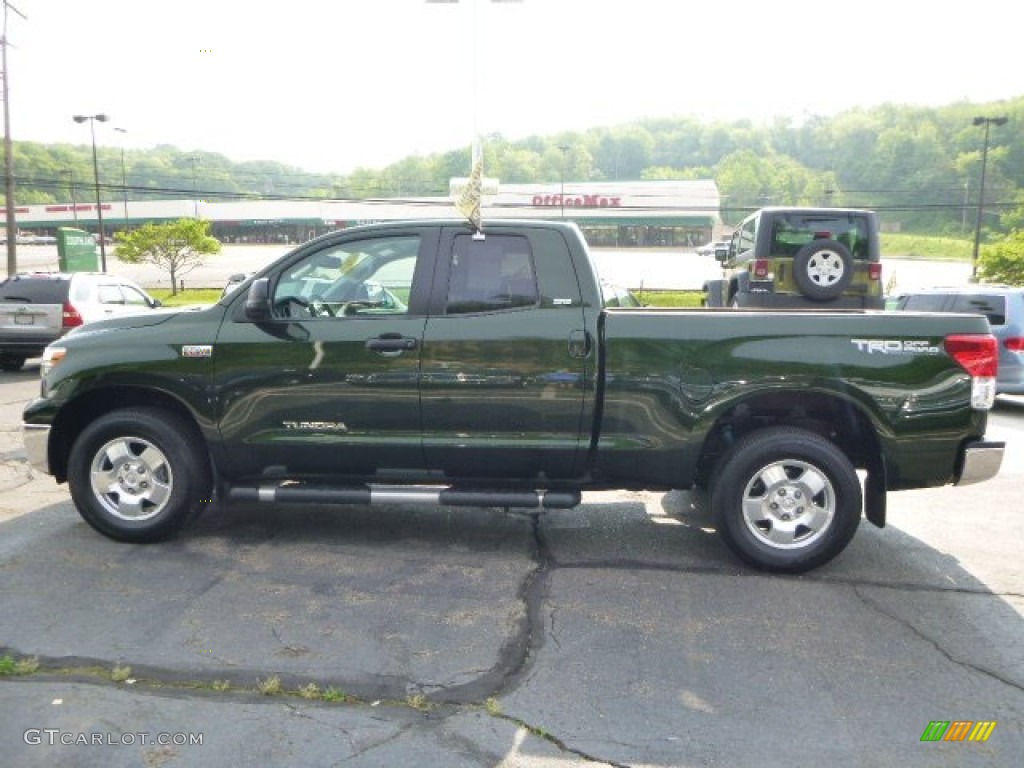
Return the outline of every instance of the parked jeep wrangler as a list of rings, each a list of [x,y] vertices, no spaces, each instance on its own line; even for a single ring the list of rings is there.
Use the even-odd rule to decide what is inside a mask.
[[[884,309],[877,216],[872,211],[852,209],[771,207],[761,209],[744,219],[734,233],[727,253],[715,255],[723,265],[723,279],[705,282],[706,306],[833,309],[846,308]]]

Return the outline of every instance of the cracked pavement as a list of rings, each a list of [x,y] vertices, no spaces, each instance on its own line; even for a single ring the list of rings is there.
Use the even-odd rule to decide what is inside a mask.
[[[836,562],[800,578],[763,575],[737,564],[685,493],[594,493],[577,510],[529,516],[495,509],[242,506],[211,509],[174,542],[148,546],[119,545],[96,534],[81,521],[61,487],[28,471],[18,447],[4,443],[0,534],[0,654],[39,664],[28,674],[0,677],[0,745],[9,765],[210,766],[264,763],[336,766],[571,766],[1014,765],[1024,753],[1024,577],[1018,564],[1024,523],[1014,503],[1024,471],[1024,450],[1015,445],[999,478],[983,485],[893,494],[885,532],[863,524],[849,549]],[[986,743],[921,744],[922,731],[933,720],[997,720]],[[1024,402],[1011,401],[992,417],[1003,438],[1024,432]],[[159,734],[202,734],[202,744],[154,743]],[[298,692],[311,684],[337,694],[332,701],[306,699]],[[15,432],[16,418],[0,406],[0,440]],[[83,734],[102,734],[102,744],[61,744]],[[29,373],[12,378],[31,397]]]

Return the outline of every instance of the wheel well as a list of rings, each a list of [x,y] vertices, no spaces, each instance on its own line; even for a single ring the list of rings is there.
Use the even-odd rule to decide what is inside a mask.
[[[868,417],[851,402],[832,395],[800,392],[786,393],[770,393],[743,401],[719,417],[706,438],[697,469],[697,484],[707,485],[716,464],[738,439],[755,430],[775,426],[789,426],[798,427],[820,435],[837,445],[856,468],[874,472],[882,472],[881,450],[877,435]]]
[[[182,403],[166,393],[155,390],[131,387],[116,387],[87,393],[63,408],[54,423],[51,430],[49,463],[52,474],[59,483],[67,480],[67,465],[71,448],[81,431],[98,417],[115,410],[127,407],[139,407],[160,408],[177,414],[193,426],[198,440],[201,434],[198,424],[191,413]]]

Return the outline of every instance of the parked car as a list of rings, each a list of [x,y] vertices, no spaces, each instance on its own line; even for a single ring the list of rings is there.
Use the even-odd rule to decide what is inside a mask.
[[[883,309],[884,305],[881,277],[879,226],[876,214],[869,210],[832,208],[771,207],[761,209],[744,219],[736,230],[726,252],[714,254],[723,266],[723,279],[705,283],[706,305],[710,307],[736,307],[816,309],[858,308],[863,309]]]
[[[0,283],[0,370],[10,372],[20,370],[27,358],[40,356],[47,344],[62,336],[72,328],[100,319],[148,311],[161,305],[133,281],[103,273],[26,273],[7,278]]]
[[[973,313],[985,315],[999,343],[999,358],[996,391],[1003,394],[1024,394],[1024,288],[999,285],[978,284],[964,287],[925,289],[901,294],[896,297],[893,308],[897,310],[956,313]]]
[[[724,252],[727,253],[729,246],[729,241],[714,241],[696,248],[696,254],[703,256],[715,256],[720,253]]]

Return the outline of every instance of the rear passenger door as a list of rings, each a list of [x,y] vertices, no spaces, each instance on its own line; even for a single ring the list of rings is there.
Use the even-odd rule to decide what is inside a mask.
[[[430,311],[424,333],[420,377],[425,461],[429,470],[459,477],[517,477],[542,479],[572,477],[582,463],[582,423],[587,367],[594,358],[584,332],[581,292],[562,234],[543,229],[489,230],[484,239],[476,238],[465,229],[450,226],[442,234]]]

